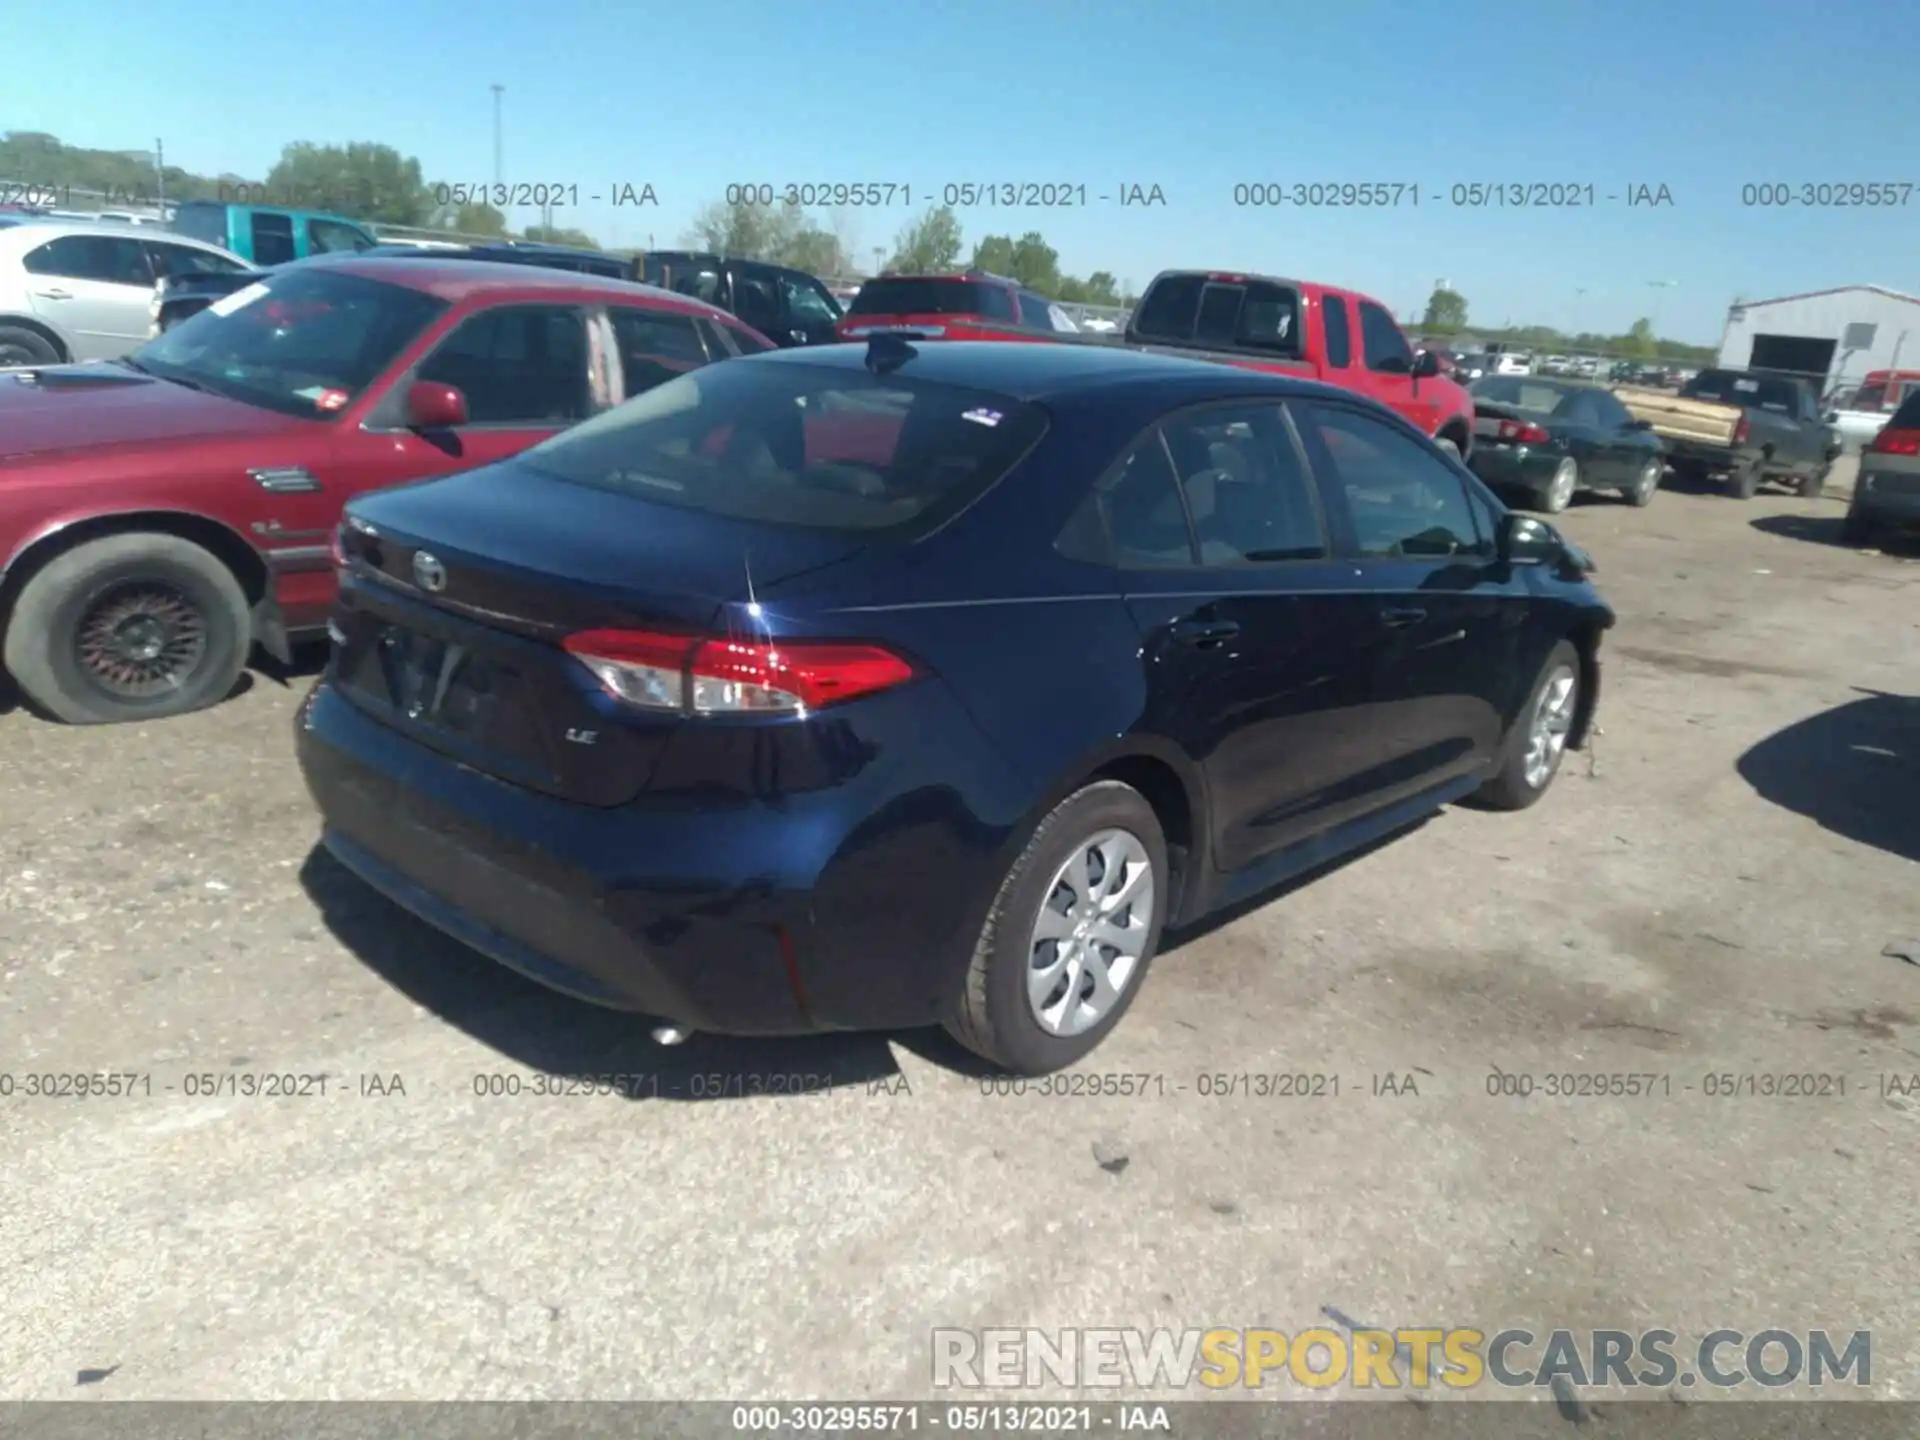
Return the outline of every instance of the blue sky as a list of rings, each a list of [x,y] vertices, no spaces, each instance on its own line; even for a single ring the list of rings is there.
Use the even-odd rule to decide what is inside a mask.
[[[565,218],[612,244],[677,243],[693,213],[734,182],[879,182],[912,187],[916,209],[945,184],[1032,180],[1088,189],[1086,208],[962,211],[966,237],[1040,229],[1075,274],[1104,269],[1140,285],[1163,266],[1251,268],[1354,286],[1406,313],[1443,277],[1469,298],[1470,318],[1617,330],[1658,307],[1662,334],[1717,342],[1728,302],[1864,282],[1920,293],[1920,91],[1911,82],[1910,27],[1885,0],[1657,0],[1307,4],[1299,0],[965,0],[826,0],[620,6],[575,0],[335,0],[320,9],[180,0],[165,6],[91,0],[47,18],[0,14],[0,129],[46,130],[73,144],[138,149],[163,136],[168,159],[199,172],[265,176],[286,141],[380,140],[419,157],[430,180],[493,179],[492,82],[504,85],[504,179],[579,187],[582,207]],[[1236,207],[1234,185],[1260,181],[1417,184],[1420,205],[1364,210]],[[1743,184],[1911,181],[1905,207],[1874,210],[1743,206]],[[1573,210],[1453,207],[1452,186],[1478,182],[1593,185],[1597,205]],[[845,212],[862,255],[893,240],[910,210]],[[658,209],[615,209],[586,200],[620,182],[653,184]],[[1166,205],[1125,209],[1096,198],[1128,185],[1160,186]],[[1640,208],[1607,196],[1666,185],[1672,204]]]

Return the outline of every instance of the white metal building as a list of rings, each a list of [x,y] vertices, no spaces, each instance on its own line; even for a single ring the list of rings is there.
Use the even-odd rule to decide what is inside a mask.
[[[1799,373],[1817,381],[1822,391],[1843,382],[1856,383],[1870,370],[1899,368],[1920,369],[1920,298],[1877,286],[1860,285],[1737,304],[1730,307],[1718,359],[1721,367],[1771,369]]]

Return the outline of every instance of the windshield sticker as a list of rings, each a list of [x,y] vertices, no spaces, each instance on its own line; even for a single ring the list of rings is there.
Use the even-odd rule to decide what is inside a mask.
[[[977,408],[963,413],[961,418],[968,421],[990,427],[997,426],[1004,418],[1004,413],[995,410],[984,408]]]
[[[255,283],[233,293],[211,304],[207,308],[211,313],[221,316],[229,315],[265,296],[268,292],[268,286],[263,283]]]

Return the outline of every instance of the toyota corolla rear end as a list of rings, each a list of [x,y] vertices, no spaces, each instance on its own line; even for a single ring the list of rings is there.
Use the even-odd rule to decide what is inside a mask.
[[[571,995],[702,1030],[751,1035],[929,1023],[976,917],[998,836],[1021,804],[1008,766],[915,645],[911,621],[861,622],[901,550],[1011,468],[1045,427],[1039,412],[1002,398],[766,356],[691,374],[504,464],[365,497],[350,507],[335,550],[342,580],[329,667],[297,719],[299,757],[334,858],[408,909],[505,964]],[[780,598],[803,575],[805,601]]]

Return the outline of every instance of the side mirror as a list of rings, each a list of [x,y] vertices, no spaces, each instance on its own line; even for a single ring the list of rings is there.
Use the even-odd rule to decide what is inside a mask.
[[[405,407],[407,424],[411,428],[423,430],[447,429],[466,424],[469,417],[467,402],[459,389],[451,385],[435,382],[417,381],[408,388]]]
[[[1565,553],[1564,543],[1553,527],[1532,517],[1509,511],[1502,519],[1497,536],[1497,554],[1506,563],[1544,563],[1558,559]]]
[[[1411,370],[1412,378],[1417,379],[1435,376],[1440,373],[1440,364],[1438,356],[1430,351],[1421,351],[1413,359]]]

